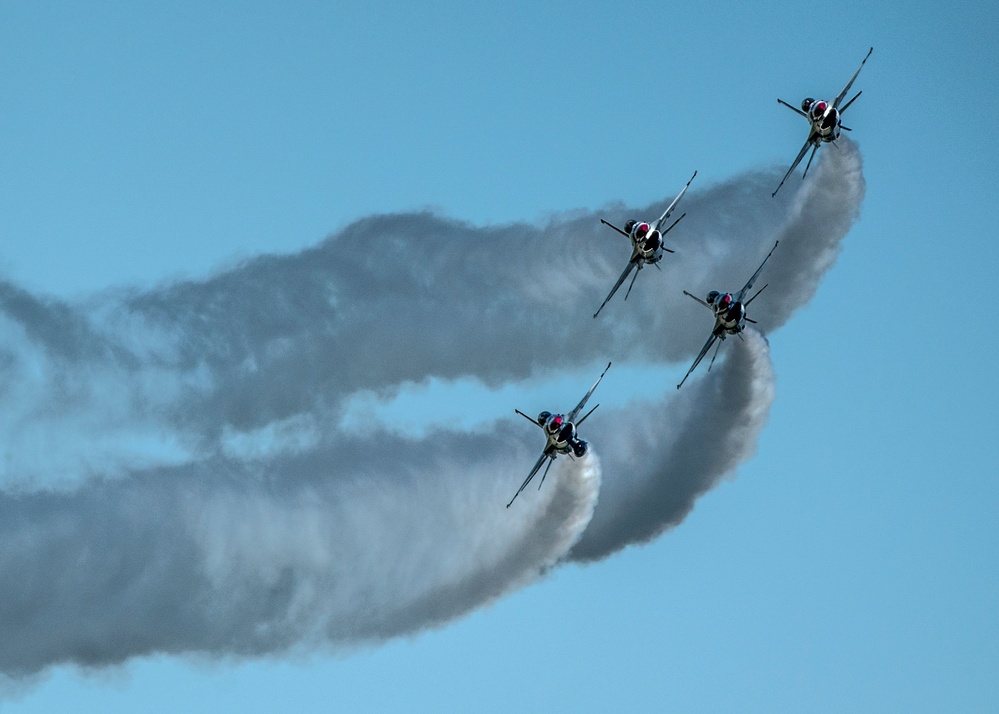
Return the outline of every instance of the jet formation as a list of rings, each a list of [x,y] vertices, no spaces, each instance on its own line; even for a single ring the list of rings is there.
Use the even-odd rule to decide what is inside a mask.
[[[710,372],[723,341],[730,336],[741,337],[748,323],[757,324],[747,316],[747,307],[767,288],[767,283],[750,297],[746,299],[779,244],[777,241],[744,286],[736,293],[711,290],[703,300],[686,290],[682,292],[711,311],[715,320],[711,333],[677,388],[682,386],[714,345],[716,349],[708,366]],[[627,220],[622,229],[601,217],[601,223],[631,240],[632,251],[627,266],[593,316],[594,320],[633,271],[634,275],[625,296],[626,301],[642,268],[651,264],[659,269],[665,253],[676,252],[663,244],[663,238],[685,217],[686,212],[664,229],[665,225],[697,174],[696,170],[691,178],[656,221]],[[542,411],[535,420],[517,408],[515,412],[543,430],[546,440],[541,455],[518,490],[508,504],[507,509],[544,466],[539,490],[558,454],[580,459],[587,453],[588,443],[577,436],[576,430],[600,405],[595,406],[581,418],[577,418],[611,366],[610,361],[600,376],[572,411],[565,414]],[[812,151],[802,177],[806,176],[816,152],[822,143],[835,143],[843,130],[852,131],[842,124],[842,116],[862,92],[858,92],[850,100],[842,104],[872,52],[871,47],[857,70],[840,93],[831,101],[807,98],[802,101],[800,110],[781,99],[776,100],[809,121],[809,132],[805,143],[771,197],[774,197],[811,147]]]

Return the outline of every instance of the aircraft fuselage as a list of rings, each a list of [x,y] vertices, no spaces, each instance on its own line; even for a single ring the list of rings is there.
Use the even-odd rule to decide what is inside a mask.
[[[633,245],[633,260],[638,257],[640,265],[654,265],[663,259],[663,246],[662,235],[660,231],[651,227],[649,223],[636,221],[632,219],[625,224],[625,229]]]
[[[806,114],[811,125],[816,145],[820,142],[833,142],[840,137],[841,132],[840,128],[841,122],[839,110],[833,107],[832,103],[822,100],[817,101],[807,97],[802,103],[802,109]]]
[[[735,335],[745,330],[746,310],[744,303],[735,300],[731,293],[721,293],[713,291],[707,295],[706,301],[714,312],[716,323],[713,333],[722,339],[729,335]]]
[[[567,420],[563,414],[552,414],[548,412],[541,412],[537,420],[543,429],[547,440],[546,451],[550,450],[562,454],[567,454],[571,453],[578,457],[584,456],[587,448],[587,442],[577,437],[574,423]]]

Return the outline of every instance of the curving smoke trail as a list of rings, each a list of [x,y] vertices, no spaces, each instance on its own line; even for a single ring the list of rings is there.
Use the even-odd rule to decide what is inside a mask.
[[[524,443],[522,425],[505,419],[474,435],[436,432],[418,442],[384,432],[328,443],[297,455],[249,462],[221,459],[136,473],[129,479],[92,481],[73,491],[0,496],[0,621],[6,625],[0,644],[0,672],[15,677],[30,675],[58,662],[100,667],[155,652],[254,655],[302,647],[375,641],[442,624],[529,582],[565,557],[592,561],[630,543],[647,540],[682,519],[697,497],[749,453],[772,399],[772,370],[764,339],[754,334],[693,388],[647,409],[630,408],[627,422],[612,410],[588,426],[608,447],[581,460],[559,459],[543,489],[529,489],[511,510],[503,506],[536,455],[537,442]],[[597,516],[591,521],[600,485],[600,462],[615,463],[615,481],[604,484]],[[636,410],[648,432],[632,430]]]
[[[662,207],[616,208],[554,221],[542,228],[525,224],[483,229],[424,213],[373,217],[359,221],[316,247],[291,256],[262,256],[203,282],[183,282],[144,292],[107,293],[82,306],[47,301],[0,282],[0,383],[7,408],[0,415],[0,482],[70,479],[84,470],[102,474],[127,473],[139,460],[146,466],[181,463],[222,451],[228,443],[258,440],[261,429],[300,433],[338,422],[348,398],[362,388],[389,397],[407,381],[472,377],[492,385],[612,358],[671,363],[690,359],[704,342],[704,311],[681,293],[739,288],[778,236],[782,241],[762,277],[771,284],[753,311],[765,333],[778,327],[810,297],[858,213],[864,190],[857,145],[845,140],[827,152],[798,192],[769,199],[775,172],[752,173],[689,193],[683,204],[688,216],[669,237],[677,255],[666,258],[664,271],[643,270],[627,303],[615,298],[596,321],[591,316],[627,260],[628,243],[597,220],[655,215]]]
[[[0,590],[0,673],[22,677],[62,661],[97,667],[156,652],[252,655],[300,646],[372,641],[443,623],[528,582],[563,556],[589,522],[599,487],[599,463],[592,456],[572,463],[517,511],[507,511],[502,504],[535,450],[519,444],[506,424],[488,434],[466,435],[438,433],[416,444],[387,434],[343,441],[296,457],[252,463],[212,460],[192,466],[139,473],[126,480],[91,482],[71,493],[42,493],[0,497]]]
[[[734,339],[723,368],[716,367],[705,378],[692,383],[675,395],[656,403],[593,415],[592,431],[600,435],[601,459],[608,476],[601,490],[599,503],[590,525],[569,555],[570,560],[589,561],[602,558],[628,545],[647,542],[683,520],[699,497],[755,452],[757,437],[765,424],[775,394],[775,377],[766,340],[758,331],[748,329],[744,340]]]
[[[628,302],[613,300],[596,321],[590,317],[627,260],[628,245],[590,213],[554,219],[546,226],[478,228],[425,213],[374,217],[355,223],[318,246],[294,255],[260,257],[202,282],[181,282],[146,291],[111,291],[79,305],[49,300],[0,281],[0,623],[0,672],[23,677],[60,661],[99,666],[154,652],[252,653],[375,640],[438,625],[530,581],[562,559],[591,560],[652,537],[681,520],[696,498],[751,453],[772,399],[772,370],[763,338],[731,339],[714,371],[661,402],[642,408],[649,431],[634,433],[599,411],[586,428],[606,476],[596,507],[601,468],[595,456],[575,463],[561,458],[543,488],[503,509],[539,446],[506,420],[476,434],[439,430],[412,440],[378,429],[354,436],[339,427],[347,401],[363,389],[389,397],[409,381],[473,377],[491,385],[613,358],[663,363],[690,359],[706,338],[711,318],[680,290],[738,289],[778,236],[782,242],[767,269],[768,292],[752,307],[763,331],[774,329],[810,297],[858,212],[864,185],[856,146],[847,141],[825,155],[798,193],[769,199],[776,172],[754,173],[688,193],[664,273],[644,270]],[[615,222],[661,212],[659,204],[637,210],[615,205],[599,213]]]

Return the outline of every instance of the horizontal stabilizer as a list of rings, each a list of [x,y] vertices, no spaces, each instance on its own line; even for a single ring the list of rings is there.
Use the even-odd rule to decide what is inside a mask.
[[[630,239],[630,235],[620,228],[614,225],[603,219],[600,219],[602,224],[606,225],[606,226],[610,227],[619,233]]]
[[[781,104],[795,112],[803,117],[807,118],[807,114],[798,108],[794,106],[779,98],[776,100]]]
[[[858,93],[845,104],[842,109],[839,110],[841,116],[849,107],[862,93],[862,91],[858,91]]]
[[[575,423],[577,427],[583,423],[601,404],[597,404],[585,415]]]
[[[662,231],[662,235],[664,236],[673,228],[685,217],[686,213],[684,213],[671,224],[666,230]],[[666,250],[668,249],[663,249]],[[672,252],[674,251],[669,251]]]
[[[688,292],[684,289],[683,294],[693,299],[697,302],[704,306],[713,311],[710,305],[703,300]]]
[[[521,411],[515,408],[516,413],[522,416],[536,426],[543,428],[537,421]]]

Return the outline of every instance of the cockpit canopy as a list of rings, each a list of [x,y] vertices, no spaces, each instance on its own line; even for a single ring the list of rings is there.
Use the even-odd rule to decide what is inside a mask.
[[[808,113],[811,107],[815,101],[813,98],[805,98],[801,104],[802,111]]]
[[[706,301],[709,305],[713,305],[719,296],[720,295],[719,291],[713,290],[708,293],[706,297]]]

